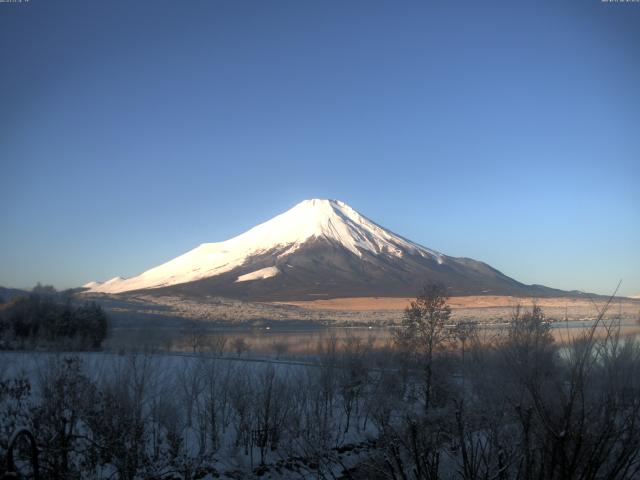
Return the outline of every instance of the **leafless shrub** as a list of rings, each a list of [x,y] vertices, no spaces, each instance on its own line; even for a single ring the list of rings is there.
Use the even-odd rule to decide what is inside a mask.
[[[249,350],[250,346],[250,344],[242,337],[237,337],[233,339],[232,343],[232,347],[237,355],[240,356],[245,352]]]
[[[272,346],[273,350],[276,354],[276,358],[278,359],[287,352],[289,347],[287,343],[284,341],[277,341],[272,343]]]
[[[207,337],[205,342],[204,349],[216,355],[221,356],[225,353],[228,341],[227,337],[223,335],[211,335]]]

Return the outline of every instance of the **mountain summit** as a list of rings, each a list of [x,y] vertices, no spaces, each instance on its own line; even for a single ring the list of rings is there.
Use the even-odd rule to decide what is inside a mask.
[[[555,291],[543,287],[523,285],[484,263],[466,258],[450,257],[410,241],[385,229],[362,215],[345,203],[337,200],[312,199],[303,201],[287,211],[227,241],[215,243],[205,243],[178,257],[129,279],[117,277],[103,283],[91,282],[84,287],[90,292],[117,293],[152,289],[155,293],[227,296],[257,300],[302,299],[360,296],[413,296],[425,281],[437,281],[447,285],[452,295],[474,294],[548,295]]]

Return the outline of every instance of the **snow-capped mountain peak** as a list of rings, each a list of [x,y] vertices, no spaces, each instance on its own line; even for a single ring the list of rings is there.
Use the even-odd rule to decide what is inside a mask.
[[[93,292],[115,293],[134,290],[164,287],[198,280],[222,274],[244,265],[252,257],[271,253],[275,264],[276,260],[294,252],[307,242],[316,239],[323,239],[340,246],[359,257],[365,252],[400,257],[408,253],[415,255],[434,257],[441,264],[443,256],[439,253],[425,248],[407,240],[385,229],[363,216],[344,202],[324,199],[310,199],[299,203],[289,210],[227,241],[214,243],[205,243],[186,253],[157,267],[150,269],[135,277],[124,279],[117,277],[106,282],[97,284],[93,282],[86,285]],[[278,274],[278,268],[271,268],[269,277],[257,277],[269,278]]]
[[[388,231],[371,221],[343,202],[336,200],[312,199],[303,201],[284,213],[226,242],[266,251],[278,245],[290,245],[293,249],[313,237],[324,238],[338,243],[360,257],[362,249],[377,253],[386,247],[391,252],[402,253],[398,247],[414,251],[419,250],[435,255],[439,255]]]

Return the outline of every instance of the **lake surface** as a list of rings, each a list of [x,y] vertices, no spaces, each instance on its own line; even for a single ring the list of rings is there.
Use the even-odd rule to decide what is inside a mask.
[[[334,342],[337,349],[341,349],[347,346],[369,346],[374,349],[379,349],[392,346],[395,327],[348,327],[298,328],[271,326],[258,328],[214,328],[193,330],[172,328],[151,328],[137,329],[119,328],[115,329],[105,343],[105,348],[115,350],[121,349],[183,351],[187,352],[198,350],[233,353],[264,355],[314,355]],[[564,343],[582,335],[595,324],[593,320],[552,323],[551,332],[557,342]],[[610,326],[619,327],[621,335],[627,336],[640,337],[640,323],[631,320],[609,321],[605,323]],[[506,324],[479,325],[478,334],[481,340],[490,341],[505,333]],[[604,336],[607,329],[600,325],[596,331],[596,336]]]

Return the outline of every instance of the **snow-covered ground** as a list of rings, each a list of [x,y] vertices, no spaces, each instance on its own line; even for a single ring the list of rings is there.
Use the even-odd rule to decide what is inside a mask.
[[[316,363],[277,360],[272,358],[215,358],[201,355],[169,354],[122,355],[95,352],[73,353],[0,352],[0,381],[13,378],[26,378],[32,386],[29,405],[37,409],[38,404],[50,400],[44,398],[42,389],[68,358],[80,358],[82,372],[99,391],[129,391],[140,403],[147,440],[173,432],[179,436],[182,447],[179,460],[157,460],[157,472],[177,465],[198,464],[204,479],[277,478],[318,478],[318,470],[339,477],[345,469],[355,466],[371,449],[377,434],[372,420],[364,421],[361,413],[352,415],[350,430],[345,432],[345,412],[336,389],[324,425],[317,418],[300,416],[303,410],[312,406],[302,392],[311,393],[328,371],[338,379],[335,369],[325,369]],[[259,433],[264,426],[278,432],[278,440],[269,440],[268,448],[261,448]],[[158,408],[158,400],[174,413],[168,425]],[[104,479],[115,472],[115,466],[102,468]],[[314,444],[322,431],[324,447]],[[3,399],[0,395],[0,407],[4,408]],[[163,462],[169,462],[166,467],[159,466]]]
[[[275,267],[268,267],[254,271],[244,275],[239,276],[235,282],[241,282],[260,279],[264,279],[271,278],[279,274],[279,268]]]

